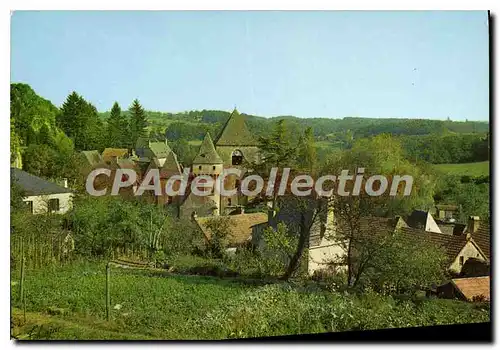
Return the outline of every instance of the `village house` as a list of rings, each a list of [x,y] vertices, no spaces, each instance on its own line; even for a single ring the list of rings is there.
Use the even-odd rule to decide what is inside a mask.
[[[22,199],[26,204],[32,214],[52,213],[63,214],[70,210],[72,207],[73,192],[69,189],[43,179],[16,168],[11,168],[11,181],[16,181],[23,191],[26,197]]]
[[[159,166],[163,166],[163,164],[166,160],[168,155],[171,151],[171,150],[166,139],[163,141],[151,140],[146,137],[139,137],[136,143],[134,157],[138,157],[137,161],[141,163],[149,163],[152,161],[158,162]]]
[[[481,222],[478,217],[471,216],[465,230],[457,230],[452,234],[440,233],[429,231],[425,231],[423,228],[417,229],[410,227],[404,227],[400,230],[405,234],[414,239],[425,239],[444,249],[447,257],[448,270],[452,273],[458,275],[461,271],[466,261],[471,258],[474,258],[481,261],[489,262],[490,258],[490,239],[489,224],[486,222]]]
[[[334,216],[332,202],[325,199],[321,200],[311,199],[307,201],[291,198],[287,198],[276,211],[269,209],[267,221],[253,226],[252,242],[259,250],[264,247],[263,232],[268,226],[276,230],[280,223],[285,224],[289,233],[299,236],[302,226],[310,228],[309,239],[307,243],[307,271],[311,275],[320,270],[340,271],[346,268],[345,262],[347,242],[342,242],[339,233],[342,229]],[[359,221],[359,229],[362,234],[371,235],[375,233],[385,233],[392,234],[397,230],[408,226],[401,217],[390,218],[376,217],[369,217],[362,217]]]
[[[177,176],[182,175],[183,169],[178,161],[175,153],[171,151],[166,158],[162,165],[160,165],[160,161],[156,158],[152,159],[145,173],[146,174],[153,169],[157,169],[159,174],[160,179],[161,195],[155,196],[152,192],[150,196],[152,202],[164,207],[169,207],[169,209],[173,209],[173,215],[178,216],[179,207],[182,202],[183,198],[182,196],[169,196],[166,192],[167,181],[173,176]],[[172,187],[172,191],[178,191],[180,187],[180,180],[174,183]],[[144,195],[148,195],[146,191]]]

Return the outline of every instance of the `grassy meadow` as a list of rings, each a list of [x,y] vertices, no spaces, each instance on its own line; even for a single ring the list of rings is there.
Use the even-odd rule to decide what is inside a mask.
[[[242,279],[173,275],[165,272],[112,268],[111,277],[111,320],[106,322],[105,305],[105,262],[100,262],[76,263],[55,269],[49,268],[27,271],[25,282],[26,304],[26,320],[21,303],[17,302],[19,271],[13,271],[11,294],[13,310],[12,315],[12,335],[19,339],[223,339],[371,329],[489,321],[489,308],[480,305],[441,299],[403,299],[371,293],[361,295],[328,291],[313,283],[257,283]]]
[[[446,174],[452,175],[467,176],[476,177],[489,175],[489,168],[490,166],[489,161],[485,161],[481,162],[468,163],[454,164],[439,164],[435,165],[436,169]]]

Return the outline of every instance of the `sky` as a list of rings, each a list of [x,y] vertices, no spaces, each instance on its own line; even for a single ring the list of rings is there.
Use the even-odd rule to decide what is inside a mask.
[[[264,116],[294,115],[300,117],[394,117],[469,120],[489,120],[489,97],[488,16],[486,11],[382,12],[310,11],[306,12],[290,11],[187,12],[173,11],[15,11],[11,18],[11,82],[27,83],[41,96],[60,106],[71,91],[76,91],[102,111],[109,110],[116,100],[125,110],[136,97],[147,110],[170,112],[207,109],[232,110],[235,106],[240,112]]]

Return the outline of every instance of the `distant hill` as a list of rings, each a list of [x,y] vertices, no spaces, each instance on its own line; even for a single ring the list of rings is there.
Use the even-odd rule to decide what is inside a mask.
[[[447,120],[414,119],[404,118],[363,118],[359,117],[329,118],[300,118],[292,116],[281,116],[269,118],[242,113],[246,118],[250,131],[257,135],[267,135],[272,129],[272,125],[278,120],[283,119],[287,121],[287,127],[293,137],[297,137],[306,127],[312,127],[315,137],[319,141],[327,141],[334,142],[343,141],[347,138],[360,138],[385,133],[390,133],[394,135],[425,135],[449,133],[476,133],[483,134],[489,132],[489,122],[467,121],[463,122]],[[151,111],[147,112],[151,130],[156,130],[163,133],[166,131],[168,138],[173,140],[184,138],[188,140],[201,140],[207,131],[215,137],[222,126],[229,116],[231,112],[216,110],[202,110],[177,113]],[[105,112],[100,114],[105,119],[110,112]]]

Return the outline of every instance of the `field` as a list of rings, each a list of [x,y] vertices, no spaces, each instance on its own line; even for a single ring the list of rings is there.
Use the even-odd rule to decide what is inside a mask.
[[[440,164],[434,165],[438,170],[446,174],[454,175],[465,176],[465,175],[474,177],[483,176],[489,175],[489,169],[490,165],[488,160],[483,162],[468,163],[456,164]]]
[[[282,283],[266,284],[236,279],[222,279],[213,277],[172,275],[160,272],[113,268],[111,275],[111,320],[106,322],[105,309],[105,264],[101,262],[74,264],[70,266],[27,271],[25,283],[26,303],[26,322],[18,299],[18,272],[13,272],[11,286],[13,335],[20,339],[213,339],[266,336],[324,332],[489,321],[489,310],[474,304],[438,299],[405,300],[371,293],[362,295],[328,292],[311,283]]]
[[[200,146],[202,142],[202,140],[191,140],[187,142],[192,146]]]

